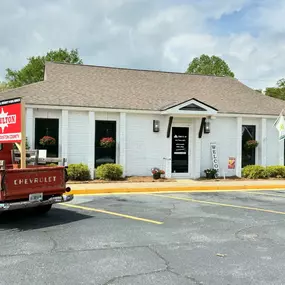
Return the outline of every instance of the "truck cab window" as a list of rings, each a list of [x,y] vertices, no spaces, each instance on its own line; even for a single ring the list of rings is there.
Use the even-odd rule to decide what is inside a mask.
[[[4,144],[0,143],[0,152],[3,148],[3,145]]]

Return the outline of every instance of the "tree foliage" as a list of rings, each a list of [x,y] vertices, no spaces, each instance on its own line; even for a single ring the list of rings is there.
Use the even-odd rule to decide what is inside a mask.
[[[280,88],[285,88],[285,79],[284,78],[280,79],[277,83],[277,86]]]
[[[285,78],[281,79],[277,82],[277,87],[270,87],[266,88],[265,93],[268,96],[280,99],[285,100]]]
[[[191,63],[190,63],[186,72],[186,73],[199,74],[205,75],[226,76],[233,77],[235,76],[226,62],[220,58],[216,56],[209,56],[204,54],[199,57],[195,57]]]
[[[7,84],[4,82],[0,82],[0,92],[4,91],[4,90],[8,89]]]
[[[29,57],[28,62],[24,67],[19,70],[11,70],[10,68],[6,69],[6,76],[7,84],[8,88],[16,88],[25,85],[41,81],[44,79],[44,69],[46,61],[59,62],[66,63],[79,64],[83,63],[79,56],[77,48],[70,51],[66,49],[61,49],[56,50],[52,50],[48,52],[45,56],[37,56]]]

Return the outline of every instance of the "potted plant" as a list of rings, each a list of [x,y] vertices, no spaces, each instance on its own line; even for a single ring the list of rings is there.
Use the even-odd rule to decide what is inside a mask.
[[[245,145],[247,149],[253,149],[257,147],[258,146],[258,142],[255,140],[249,140],[247,141],[246,141]]]
[[[165,171],[164,170],[160,170],[160,177],[164,179],[165,177]]]
[[[47,136],[42,137],[39,142],[41,146],[42,145],[44,146],[51,145],[55,145],[56,141],[53,137],[49,136],[45,135]]]
[[[206,173],[206,178],[208,179],[212,179],[216,178],[217,172],[217,170],[212,168],[210,169],[208,169],[204,170],[205,175]]]
[[[151,170],[153,177],[153,179],[157,180],[158,179],[162,176],[161,175],[160,169],[156,168],[154,168]]]
[[[100,146],[106,148],[110,148],[114,146],[115,144],[115,140],[111,137],[105,137],[101,139],[100,142]]]

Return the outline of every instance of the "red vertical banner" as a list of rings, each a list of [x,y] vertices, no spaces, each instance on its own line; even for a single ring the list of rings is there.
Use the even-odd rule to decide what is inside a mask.
[[[14,99],[9,99],[0,101],[0,143],[20,143],[22,138],[21,135],[22,128],[21,115],[21,99],[19,98],[12,98]]]

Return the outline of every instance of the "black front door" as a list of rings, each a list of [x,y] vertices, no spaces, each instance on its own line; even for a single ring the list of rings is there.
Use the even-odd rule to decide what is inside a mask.
[[[109,148],[102,147],[100,144],[100,140],[107,137],[112,138],[116,141],[116,121],[96,121],[95,128],[95,168],[96,168],[102,164],[111,163],[116,163],[116,144]]]
[[[255,158],[256,160],[255,153],[255,149],[247,149],[246,146],[246,142],[250,140],[255,140],[256,138],[256,127],[253,125],[243,125],[242,128],[242,167],[244,167],[248,165],[255,165]]]
[[[35,121],[35,149],[46,149],[47,151],[47,156],[50,157],[58,157],[59,151],[58,152],[59,143],[58,145],[59,133],[59,119],[52,119],[36,118]],[[55,145],[51,145],[43,146],[40,143],[40,139],[45,136],[50,136],[54,138],[55,140]]]
[[[173,127],[172,130],[172,173],[188,173],[188,169],[189,161],[188,152],[189,132],[189,128],[183,127]]]

